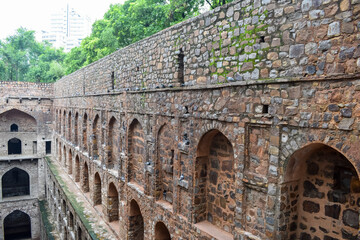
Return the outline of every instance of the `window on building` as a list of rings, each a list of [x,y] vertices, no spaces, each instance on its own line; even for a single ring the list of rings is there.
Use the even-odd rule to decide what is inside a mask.
[[[51,154],[51,141],[47,141],[45,142],[46,146],[45,145],[46,148],[46,154]]]

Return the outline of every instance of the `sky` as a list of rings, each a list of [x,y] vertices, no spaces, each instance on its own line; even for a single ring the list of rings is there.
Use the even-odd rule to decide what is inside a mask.
[[[24,27],[28,30],[32,30],[39,31],[47,29],[51,13],[55,12],[63,8],[65,8],[68,3],[70,8],[74,8],[78,12],[86,15],[94,21],[102,18],[105,13],[109,8],[111,4],[120,3],[124,0],[2,0],[3,2],[0,9],[0,39],[4,39],[8,36],[13,35],[19,27]]]

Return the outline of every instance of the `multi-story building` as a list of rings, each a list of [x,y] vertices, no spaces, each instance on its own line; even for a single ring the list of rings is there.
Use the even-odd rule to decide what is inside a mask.
[[[51,15],[50,24],[50,29],[42,31],[42,41],[47,41],[53,44],[54,47],[58,48],[62,47],[67,53],[74,47],[79,46],[82,40],[91,33],[91,22],[90,18],[84,15],[78,13],[75,9],[71,8],[67,4],[67,7],[58,12]]]

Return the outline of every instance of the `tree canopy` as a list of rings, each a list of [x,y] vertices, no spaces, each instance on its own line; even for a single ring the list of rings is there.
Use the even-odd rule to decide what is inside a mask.
[[[15,34],[6,38],[6,40],[0,42],[0,79],[8,81],[24,81],[47,82],[52,82],[62,77],[65,73],[65,69],[62,64],[65,58],[65,54],[62,49],[55,49],[48,43],[38,43],[35,39],[34,31],[28,31],[24,28],[19,28]]]
[[[118,4],[110,5],[109,10],[105,14],[103,18],[94,22],[91,35],[82,40],[81,45],[72,49],[69,53],[65,54],[62,49],[55,49],[48,43],[39,43],[35,41],[34,31],[28,31],[23,28],[19,28],[15,34],[0,42],[0,80],[15,81],[53,82],[60,78],[65,74],[69,74],[119,49],[129,45],[186,19],[195,16],[199,14],[200,8],[204,9],[204,4],[208,4],[212,8],[228,3],[233,0],[127,0],[122,4]]]

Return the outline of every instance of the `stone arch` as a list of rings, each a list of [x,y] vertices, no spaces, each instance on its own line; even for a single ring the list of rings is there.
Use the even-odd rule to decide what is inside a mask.
[[[2,198],[18,196],[30,195],[30,177],[28,173],[20,168],[14,167],[8,171],[3,175],[1,180],[2,184]]]
[[[142,216],[140,208],[137,202],[133,199],[130,203],[129,216],[128,240],[143,240],[144,238],[144,223],[143,216]]]
[[[66,168],[68,164],[67,161],[67,155],[66,157],[67,154],[66,147],[64,144],[63,149],[63,155],[64,159],[63,157],[64,162],[63,160],[63,166]]]
[[[79,182],[80,180],[80,160],[78,155],[76,155],[75,160],[75,182]]]
[[[74,142],[76,146],[79,144],[79,128],[78,130],[79,126],[78,128],[79,122],[79,116],[78,112],[75,113],[74,126]]]
[[[93,159],[98,159],[99,157],[100,151],[99,153],[99,148],[101,144],[99,141],[100,139],[100,134],[101,130],[100,125],[100,119],[98,114],[96,114],[96,115],[93,122],[92,135],[92,153]]]
[[[69,148],[68,161],[68,173],[71,174],[72,174],[73,166],[72,162],[73,162],[72,154],[72,150],[70,149]]]
[[[62,147],[61,149],[61,143],[59,140],[58,145],[58,159],[61,164],[62,160],[62,149],[61,151]]]
[[[95,206],[97,205],[101,205],[102,203],[102,193],[101,195],[102,184],[100,176],[98,172],[96,172],[94,176],[94,180],[93,195],[93,202]]]
[[[108,216],[109,222],[116,221],[119,219],[119,196],[118,191],[114,183],[110,182],[108,189],[108,200],[107,204]]]
[[[36,132],[37,130],[37,122],[35,118],[30,114],[24,111],[13,108],[14,109],[7,110],[1,113],[0,116],[3,122],[0,126],[0,132],[15,132],[17,125],[17,131],[21,130],[21,132]]]
[[[157,222],[155,226],[155,240],[171,240],[171,236],[168,229],[164,223],[162,222]]]
[[[71,111],[69,111],[68,116],[68,127],[67,125],[68,134],[67,132],[68,138],[67,138],[70,142],[72,139],[72,116]]]
[[[174,153],[174,148],[173,137],[174,135],[172,129],[165,123],[159,130],[158,134],[157,143],[157,151],[156,174],[157,172],[156,181],[156,199],[158,200],[162,199],[172,204],[173,202],[173,195],[174,191],[173,182],[173,175]]]
[[[4,239],[6,240],[19,239],[31,239],[31,219],[29,215],[19,210],[15,210],[4,218],[3,226],[4,228]]]
[[[88,126],[87,127],[88,123],[88,120],[87,113],[84,113],[83,117],[82,130],[82,142],[84,150],[88,150],[87,136],[88,132],[87,128]]]
[[[20,139],[16,138],[13,138],[8,141],[8,153],[9,155],[22,154],[22,141]]]
[[[62,124],[62,133],[63,137],[65,137],[66,129],[66,123],[65,125],[66,121],[66,112],[64,109],[63,113]]]
[[[14,125],[13,123],[10,127],[10,132],[18,132],[19,130],[18,125],[14,123]]]
[[[134,182],[143,187],[145,182],[144,178],[144,174],[145,148],[145,135],[142,127],[140,123],[137,119],[134,119],[130,125],[129,129],[128,138],[128,143],[129,159],[128,164],[129,174],[129,181]]]
[[[89,170],[88,165],[85,161],[84,164],[82,174],[82,189],[85,193],[88,192],[89,192]]]
[[[107,161],[108,168],[113,168],[117,169],[119,164],[119,157],[120,149],[119,151],[120,145],[120,127],[119,123],[116,119],[115,117],[111,117],[110,121],[109,122],[108,143],[109,148],[108,155],[108,163]]]
[[[291,239],[325,239],[325,235],[330,239],[343,239],[345,235],[347,239],[357,239],[359,226],[360,194],[360,184],[359,177],[354,166],[342,153],[326,144],[320,143],[312,143],[301,148],[292,153],[287,162],[284,172],[284,179],[281,185],[280,220],[279,222],[282,238]],[[331,227],[331,231],[323,231]]]
[[[206,221],[218,228],[230,233],[232,234],[234,218],[234,212],[236,204],[235,197],[235,188],[234,184],[235,180],[234,161],[234,153],[232,145],[226,136],[217,129],[213,129],[202,136],[197,147],[195,166],[195,175],[194,198],[193,203],[195,208],[194,215],[194,219],[195,223]]]

